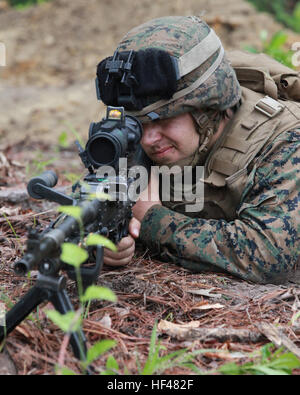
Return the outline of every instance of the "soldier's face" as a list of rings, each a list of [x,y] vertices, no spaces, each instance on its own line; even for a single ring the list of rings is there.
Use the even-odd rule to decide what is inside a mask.
[[[160,165],[176,163],[177,161],[185,159],[193,155],[198,148],[199,142],[199,135],[196,130],[193,118],[189,113],[186,113],[181,115],[163,120],[153,121],[143,125],[143,135],[141,140],[141,144],[148,157],[154,161],[155,163]]]

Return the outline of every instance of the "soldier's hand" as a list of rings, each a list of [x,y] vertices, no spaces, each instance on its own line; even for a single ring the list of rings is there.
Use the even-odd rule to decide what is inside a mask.
[[[154,205],[162,205],[159,194],[159,182],[158,177],[156,173],[152,171],[150,180],[147,188],[140,194],[139,198],[133,208],[133,212],[135,219],[136,217],[141,223],[147,211]]]
[[[139,235],[141,223],[135,218],[132,218],[129,224],[129,235],[121,240],[117,246],[119,252],[114,252],[108,249],[104,248],[104,264],[115,267],[128,265],[131,261],[134,255],[135,249],[135,240]]]

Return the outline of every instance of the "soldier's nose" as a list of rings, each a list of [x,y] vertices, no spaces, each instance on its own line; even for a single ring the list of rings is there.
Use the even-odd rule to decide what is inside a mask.
[[[154,145],[160,141],[162,137],[161,133],[161,129],[160,125],[156,124],[150,124],[144,126],[143,135],[142,134],[141,144],[142,146],[149,147]]]

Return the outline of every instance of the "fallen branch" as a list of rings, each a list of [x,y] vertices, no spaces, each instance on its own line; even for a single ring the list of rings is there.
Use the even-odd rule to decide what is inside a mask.
[[[25,188],[18,188],[20,189],[14,188],[6,188],[0,191],[0,201],[2,205],[4,202],[15,203],[13,204],[20,203],[24,203],[24,201],[28,201],[29,200],[29,196]]]
[[[166,334],[179,340],[192,340],[196,339],[203,342],[213,341],[224,342],[228,341],[232,342],[247,343],[255,343],[265,341],[268,339],[277,344],[283,345],[297,355],[300,350],[282,333],[289,328],[280,327],[272,332],[269,326],[261,324],[256,327],[260,330],[256,331],[245,329],[225,328],[221,327],[209,328],[205,327],[199,328],[199,323],[195,321],[185,324],[176,324],[163,320],[162,319],[158,325],[158,330],[162,333]],[[295,332],[299,332],[300,327],[292,328]]]
[[[189,324],[174,324],[170,322],[162,320],[158,326],[158,330],[162,333],[167,334],[179,340],[192,340],[196,339],[203,342],[212,341],[226,342],[227,341],[244,343],[247,342],[252,342],[254,343],[262,341],[266,339],[262,333],[258,332],[254,332],[250,330],[244,329],[222,328],[218,327],[214,328],[206,328],[208,327],[201,328],[197,327],[189,326]]]
[[[276,327],[275,325],[267,323],[264,322],[257,325],[258,329],[275,345],[279,347],[283,346],[290,351],[299,358],[300,358],[300,348],[297,347],[283,332],[284,328]]]

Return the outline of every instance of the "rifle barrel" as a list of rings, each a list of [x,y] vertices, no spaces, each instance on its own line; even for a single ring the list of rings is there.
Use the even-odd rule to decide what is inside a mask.
[[[67,216],[61,224],[56,228],[45,234],[34,250],[25,254],[23,258],[15,263],[14,268],[15,273],[19,275],[25,275],[30,271],[37,267],[42,261],[58,250],[67,237],[71,236],[73,232],[76,232],[79,228],[79,222],[73,217]],[[97,217],[102,202],[96,199],[90,202],[85,200],[80,206],[81,208],[81,220],[84,225],[93,222]]]

